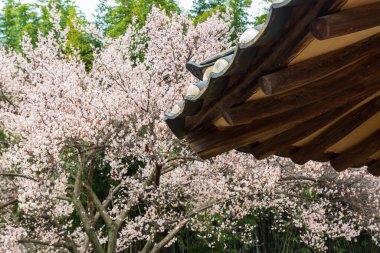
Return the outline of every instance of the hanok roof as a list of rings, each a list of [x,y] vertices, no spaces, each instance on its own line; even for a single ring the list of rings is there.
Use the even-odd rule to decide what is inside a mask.
[[[192,148],[201,158],[208,158],[233,149],[254,154],[256,158],[261,159],[273,154],[291,158],[294,162],[302,164],[310,160],[321,161],[329,161],[336,170],[340,171],[349,167],[366,166],[372,174],[380,176],[380,0],[282,0],[273,4],[266,22],[260,29],[248,29],[241,37],[237,46],[198,64],[189,61],[187,68],[202,81],[189,87],[186,97],[175,106],[172,111],[166,114],[166,122],[177,137],[181,139],[185,138]]]

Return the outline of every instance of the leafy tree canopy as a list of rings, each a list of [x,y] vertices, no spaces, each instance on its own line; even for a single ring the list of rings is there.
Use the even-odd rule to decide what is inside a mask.
[[[36,28],[39,21],[38,14],[36,10],[35,5],[27,4],[23,4],[16,0],[3,0],[4,6],[1,12],[0,17],[0,39],[1,43],[8,47],[13,48],[19,48],[22,37],[25,33],[30,34],[35,42],[37,32]]]
[[[243,31],[249,23],[248,16],[249,16],[248,9],[252,5],[252,0],[195,0],[192,8],[189,13],[193,16],[196,24],[202,22],[217,11],[222,12],[228,11],[231,15],[232,19],[231,20],[230,27],[232,30],[231,38],[233,42],[237,37],[237,35]]]
[[[38,34],[45,35],[54,27],[51,21],[51,16],[48,10],[53,7],[61,14],[60,21],[61,28],[70,28],[67,37],[67,53],[72,53],[72,48],[79,50],[81,58],[88,64],[92,61],[92,44],[94,44],[94,40],[82,32],[78,27],[86,25],[87,22],[83,13],[79,11],[73,0],[39,0],[35,3],[30,3],[24,4],[17,0],[3,0],[4,7],[0,12],[0,43],[7,47],[18,51],[21,50],[21,43],[23,36],[28,35],[31,39],[34,45],[38,38]]]
[[[115,4],[110,4],[110,0],[101,0],[98,6],[97,14],[97,18],[96,22],[98,27],[105,32],[105,34],[111,37],[117,37],[125,33],[127,27],[131,25],[135,19],[136,23],[141,27],[145,22],[147,17],[151,10],[153,6],[159,7],[164,10],[165,10],[167,14],[172,13],[179,13],[180,10],[177,4],[174,0],[114,0]]]

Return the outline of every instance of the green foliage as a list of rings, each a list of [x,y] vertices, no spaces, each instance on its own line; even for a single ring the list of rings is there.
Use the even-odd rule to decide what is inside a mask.
[[[247,26],[249,24],[248,15],[249,17],[248,10],[252,3],[252,0],[195,0],[192,8],[189,13],[193,16],[195,23],[199,23],[202,22],[210,16],[217,12],[221,12],[224,13],[228,11],[232,15],[231,25],[232,33],[231,40],[234,41],[236,40],[238,34],[242,32]]]
[[[2,150],[8,148],[8,147],[7,140],[8,142],[6,134],[0,129],[0,155],[2,154]]]
[[[219,13],[226,13],[227,11],[226,6],[217,6],[204,12],[194,18],[195,25],[203,22],[208,18],[214,14],[218,12]]]
[[[255,21],[253,23],[254,25],[258,25],[263,24],[265,23],[268,16],[268,14],[266,13],[264,14],[263,14],[255,18]]]
[[[101,0],[97,11],[96,19],[96,23],[99,28],[105,32],[105,34],[111,37],[117,37],[121,35],[126,31],[127,27],[136,22],[140,27],[144,24],[153,6],[157,6],[166,11],[167,15],[168,14],[181,11],[174,0],[114,0],[115,4],[110,4],[108,0]]]
[[[248,23],[249,24],[248,18],[249,14],[248,14],[247,10],[250,6],[252,4],[252,0],[229,0],[229,5],[231,16],[232,14],[231,27],[234,29],[232,35],[232,41],[236,41],[235,40],[240,32],[241,33],[246,27]]]
[[[257,17],[255,17],[255,21],[254,19],[253,23],[255,26],[260,25],[265,23],[267,19],[269,11],[270,10],[266,9],[264,14],[261,15]],[[271,3],[274,1],[272,0],[264,0],[264,2]]]
[[[305,253],[319,253],[300,241],[300,230],[289,224],[284,226],[282,231],[272,229],[276,222],[272,212],[268,211],[263,212],[258,212],[239,221],[236,227],[240,225],[248,224],[256,226],[253,232],[253,241],[258,240],[258,243],[243,244],[241,236],[238,232],[225,231],[220,238],[214,238],[209,241],[199,236],[199,233],[186,229],[181,232],[176,243],[162,253],[180,252],[178,253],[196,253],[200,252],[207,253],[218,253],[222,252],[231,253]],[[328,253],[355,253],[359,252],[376,253],[380,251],[379,247],[372,241],[370,235],[366,233],[362,233],[355,241],[348,241],[342,238],[327,241]],[[215,217],[215,221],[212,225],[217,225],[217,220],[221,217]],[[215,242],[210,248],[210,241]]]
[[[68,41],[66,51],[69,55],[73,53],[73,49],[78,50],[81,57],[89,67],[93,58],[93,46],[100,47],[99,43],[89,36],[78,29],[78,26],[85,26],[87,23],[83,14],[77,8],[73,0],[40,0],[33,4],[24,4],[17,0],[3,0],[4,6],[0,13],[0,43],[10,49],[21,50],[21,43],[23,36],[28,35],[31,39],[34,45],[38,38],[38,34],[46,35],[52,28],[51,17],[49,11],[53,6],[61,15],[61,19],[60,23],[62,28],[70,28],[67,37]]]
[[[197,18],[206,12],[210,12],[208,11],[213,10],[220,8],[225,7],[225,0],[195,0],[192,8],[190,11],[190,13],[192,16]]]
[[[36,41],[38,28],[39,19],[36,7],[35,5],[27,4],[23,4],[16,0],[3,0],[4,7],[3,8],[0,15],[0,42],[9,48],[20,49],[20,42],[24,34],[29,34],[34,42]]]

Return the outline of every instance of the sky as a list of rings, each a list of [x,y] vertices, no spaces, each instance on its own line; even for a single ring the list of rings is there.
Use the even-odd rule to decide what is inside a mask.
[[[87,20],[91,21],[95,20],[93,15],[95,12],[99,0],[75,0],[75,1],[78,6],[86,16]],[[254,3],[251,8],[251,12],[252,16],[255,16],[259,14],[259,10],[262,10],[262,8],[264,4],[262,0],[253,0]],[[188,10],[191,8],[193,0],[177,0],[179,4],[179,6],[183,9]],[[35,0],[21,0],[22,3],[31,3],[37,1]],[[0,2],[0,9],[4,5]]]

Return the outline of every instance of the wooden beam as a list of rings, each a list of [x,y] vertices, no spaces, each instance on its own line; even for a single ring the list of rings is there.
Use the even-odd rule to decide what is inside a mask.
[[[376,55],[370,58],[367,58],[347,68],[340,71],[333,76],[322,80],[310,87],[297,89],[290,93],[286,93],[275,96],[247,102],[229,109],[223,112],[224,117],[230,125],[235,125],[246,124],[250,122],[254,119],[259,119],[291,110],[322,100],[326,101],[335,99],[335,97],[348,96],[352,96],[364,89],[368,89],[380,82],[380,55]]]
[[[260,142],[254,142],[256,143],[252,143],[248,145],[237,149],[237,151],[245,153],[247,153],[251,154],[253,149],[257,146],[260,145]]]
[[[353,8],[345,10],[332,14],[317,18],[311,24],[311,34],[318,39],[323,40],[331,38],[345,35],[371,28],[378,26],[380,26],[380,1],[375,3],[371,4]]]
[[[380,148],[380,129],[379,129],[366,138],[350,148],[342,153],[337,157],[331,160],[331,164],[337,171],[341,171],[350,167],[356,164],[365,164],[368,160],[370,156],[377,152]]]
[[[253,120],[250,124],[228,128],[224,130],[214,131],[202,131],[193,135],[188,137],[188,141],[195,152],[196,152],[203,158],[207,158],[234,149],[245,146],[251,143],[258,141],[264,137],[270,137],[283,131],[285,131],[299,124],[317,116],[327,112],[335,108],[355,100],[363,100],[368,97],[379,88],[380,82],[366,89],[358,90],[358,92],[352,96],[346,96],[344,93],[332,100],[322,100],[312,104],[270,117],[257,120]]]
[[[328,148],[336,143],[342,139],[374,115],[379,112],[380,108],[380,98],[378,97],[373,99],[367,103],[357,108],[330,126],[312,140],[299,149],[296,153],[291,156],[292,160],[298,164],[303,164],[310,160],[315,160],[318,153],[324,152]]]
[[[374,54],[380,52],[380,34],[376,34],[376,35],[338,50],[295,64],[276,72],[263,76],[259,80],[259,85],[260,87],[266,95],[274,95],[283,92],[314,82],[340,70],[345,67],[358,61],[363,58]]]
[[[322,153],[315,155],[315,158],[317,159],[313,159],[313,161],[322,162],[328,162],[332,159],[338,156],[336,153],[330,152],[326,152],[328,153]],[[289,152],[284,155],[286,155],[285,157],[291,158],[293,154],[299,150],[301,148],[299,147],[291,146],[291,152]],[[275,155],[278,155],[278,152],[276,152]],[[296,162],[294,162],[297,164],[302,165]]]
[[[326,113],[320,115],[307,121],[295,126],[291,129],[283,132],[268,139],[264,142],[251,148],[251,153],[258,159],[263,159],[273,154],[279,150],[282,150],[287,147],[305,138],[311,134],[322,128],[330,123],[343,114],[348,111],[356,105],[360,101],[352,101],[352,102],[336,108]]]
[[[377,161],[372,164],[373,165],[368,166],[367,171],[371,174],[378,177],[379,175],[380,177],[380,160],[377,160]]]

